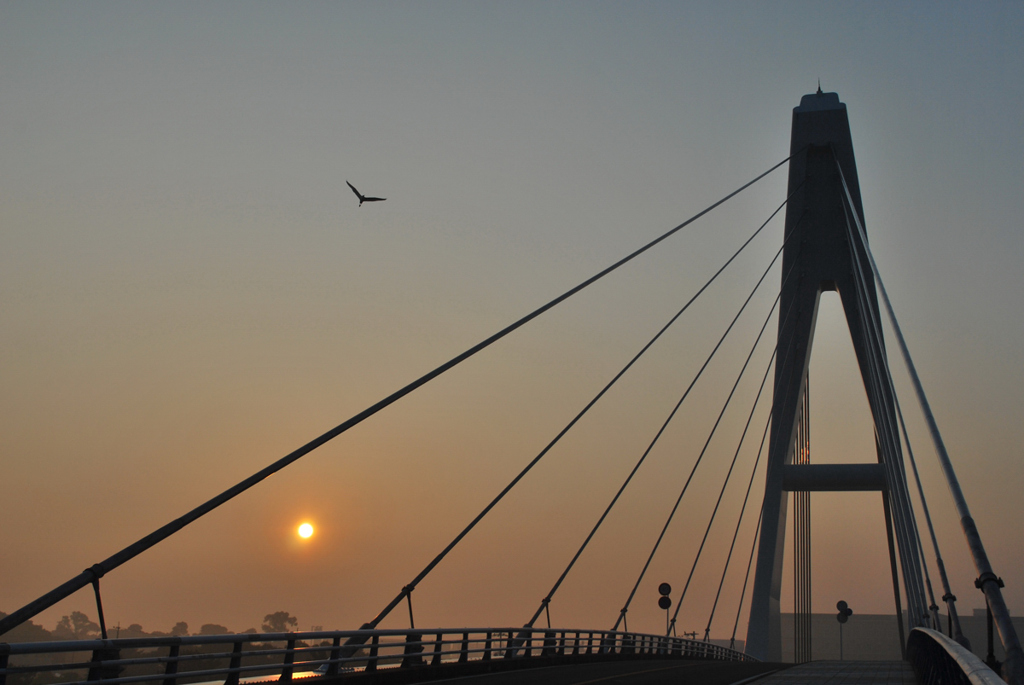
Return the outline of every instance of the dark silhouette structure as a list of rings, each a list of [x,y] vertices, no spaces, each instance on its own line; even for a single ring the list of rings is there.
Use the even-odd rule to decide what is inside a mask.
[[[880,335],[881,323],[877,297],[865,246],[854,228],[854,215],[864,217],[846,107],[835,94],[819,91],[805,96],[793,113],[788,191],[792,198],[787,206],[783,274],[793,270],[799,276],[784,284],[782,289],[769,456],[762,524],[746,646],[747,653],[765,660],[781,660],[781,632],[780,605],[788,495],[794,491],[799,510],[802,496],[809,491],[880,490],[887,528],[897,616],[901,614],[897,567],[901,566],[909,606],[908,620],[912,629],[928,620],[916,532],[899,440],[892,438],[896,424],[894,397],[888,379],[886,351]],[[807,403],[807,375],[820,294],[832,290],[840,295],[875,426],[877,464],[810,464],[802,435],[806,433]],[[805,581],[809,587],[809,536],[794,541],[798,556],[808,561]],[[797,533],[809,530],[808,512],[799,511]],[[905,644],[901,625],[901,644]]]

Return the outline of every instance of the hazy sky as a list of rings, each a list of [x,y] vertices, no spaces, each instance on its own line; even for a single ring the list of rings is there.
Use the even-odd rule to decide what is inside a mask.
[[[1024,203],[1024,5],[1013,3],[160,3],[0,3],[0,455],[4,496],[0,525],[0,611],[12,611],[359,411],[693,214],[786,156],[793,107],[820,83],[847,103],[871,243],[1011,609],[1024,614],[1023,467]],[[166,630],[176,621],[254,628],[272,610],[295,613],[300,627],[353,628],[376,614],[591,397],[785,197],[784,169],[641,259],[103,579],[107,622]],[[421,625],[519,625],[529,618],[782,241],[778,219],[712,290],[413,595]],[[777,290],[778,267],[551,606],[552,622],[565,627],[611,627]],[[858,612],[893,611],[880,497],[862,494],[813,495],[814,609],[829,612],[843,598]],[[812,362],[812,461],[873,461],[867,406],[836,297],[824,297]],[[770,351],[763,343],[630,612],[630,628],[656,631],[663,625],[655,587],[664,580],[681,589]],[[961,610],[983,606],[960,529],[901,367],[895,373]],[[763,402],[680,617],[680,629],[703,631],[767,408]],[[711,635],[729,637],[756,514],[743,527]],[[38,617],[47,628],[75,608],[96,616],[91,593],[81,592]],[[358,207],[344,180],[387,202]],[[302,544],[294,530],[305,519],[318,530]],[[383,625],[406,626],[404,610]]]

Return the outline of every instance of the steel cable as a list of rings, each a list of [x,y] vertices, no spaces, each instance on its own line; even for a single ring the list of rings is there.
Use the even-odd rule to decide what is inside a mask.
[[[748,560],[748,564],[737,608],[736,616],[730,640],[730,649],[734,648],[735,642],[735,637],[738,627],[738,623],[742,610],[743,602],[748,584],[751,567],[758,540],[760,528],[763,520],[763,505],[755,529],[751,547],[751,551]]]

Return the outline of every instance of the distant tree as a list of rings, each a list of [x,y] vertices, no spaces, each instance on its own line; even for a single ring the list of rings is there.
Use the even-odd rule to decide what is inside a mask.
[[[254,628],[250,628],[244,631],[243,630],[243,634],[256,634],[259,632]]]
[[[188,636],[188,624],[182,621],[175,624],[170,633],[171,636]]]
[[[266,615],[263,622],[262,627],[263,632],[292,632],[297,626],[298,622],[296,617],[291,616],[289,612],[283,611],[279,611],[274,613]]]
[[[230,630],[224,626],[216,624],[205,624],[201,626],[199,634],[202,635],[222,635],[229,634]]]
[[[127,627],[120,630],[120,637],[125,638],[139,638],[148,636],[141,625],[137,623],[133,623]]]
[[[29,620],[19,625],[3,635],[2,640],[9,643],[22,642],[26,642],[49,641],[53,639],[52,633],[41,626]],[[7,617],[6,613],[0,611],[0,618]]]
[[[75,639],[91,639],[99,636],[99,625],[91,620],[83,612],[73,611],[70,616],[65,615],[58,623],[53,632],[53,636],[60,640]]]

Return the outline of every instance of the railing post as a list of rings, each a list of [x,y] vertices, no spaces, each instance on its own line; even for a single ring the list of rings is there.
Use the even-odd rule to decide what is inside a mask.
[[[229,671],[224,685],[238,685],[239,681],[239,670],[241,666],[242,652],[242,641],[236,641],[233,646],[232,653],[229,664]]]
[[[375,634],[372,636],[370,652],[367,663],[364,670],[371,673],[377,669],[379,638],[379,634]]]
[[[105,679],[116,678],[122,669],[117,665],[103,662],[115,661],[119,660],[119,649],[113,647],[110,643],[105,641],[104,646],[93,651],[91,663],[95,665],[90,666],[87,677],[87,681],[103,680]]]
[[[486,639],[484,651],[482,658],[484,660],[491,660],[492,656],[491,654],[492,646],[492,632],[488,631],[486,634]]]
[[[326,673],[327,676],[336,676],[339,672],[340,665],[337,660],[340,659],[341,647],[340,649],[341,637],[339,636],[335,636],[332,642],[332,648],[329,655],[329,661]]]
[[[284,656],[282,672],[279,681],[284,682],[289,682],[292,680],[294,659],[295,639],[291,637],[286,644],[286,652]]]
[[[439,666],[442,662],[443,639],[444,635],[442,631],[436,634],[433,653],[430,664],[432,666]]]
[[[465,663],[468,661],[469,643],[469,633],[464,631],[463,636],[458,663]]]
[[[410,633],[406,637],[406,642],[401,667],[410,667],[423,665],[423,660],[421,654],[423,650],[422,642],[422,634]]]
[[[556,644],[555,633],[551,631],[545,631],[544,636],[543,647],[541,653],[542,658],[555,655],[556,651]]]
[[[165,667],[165,677],[163,681],[163,685],[176,685],[177,678],[176,676],[178,668],[178,661],[180,646],[180,638],[175,638],[175,641],[170,645],[168,653],[168,660]]]
[[[6,670],[8,666],[10,649],[9,643],[0,643],[0,669]],[[0,685],[5,685],[6,681],[6,672],[0,674]]]
[[[520,650],[522,650],[522,657],[529,659],[532,655],[533,630],[528,626],[524,626],[520,631],[508,631],[504,658],[514,658],[520,656]]]

